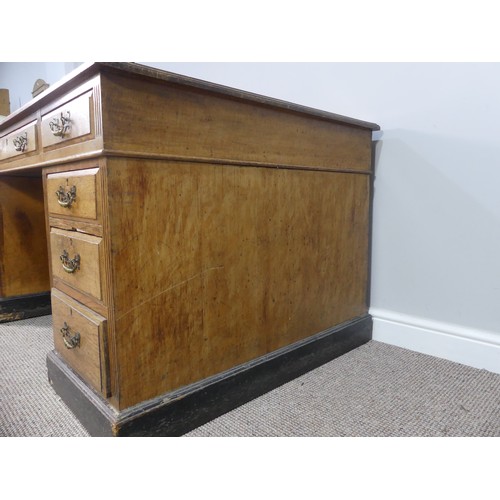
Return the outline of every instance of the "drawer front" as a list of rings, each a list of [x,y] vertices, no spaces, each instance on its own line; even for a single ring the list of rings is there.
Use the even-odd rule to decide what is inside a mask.
[[[97,168],[50,174],[47,177],[47,205],[49,214],[84,218],[93,220],[97,220],[99,199],[97,185],[98,168]]]
[[[82,378],[97,390],[108,396],[108,387],[107,380],[105,339],[107,324],[106,319],[57,290],[52,289],[52,312],[54,344],[56,350],[74,371],[78,373]]]
[[[0,161],[6,159],[11,158],[35,151],[37,150],[36,125],[36,121],[4,136],[0,140]]]
[[[85,140],[92,138],[93,134],[92,113],[92,90],[85,94],[71,100],[42,116],[41,132],[43,148],[54,147],[61,145],[65,145],[70,141],[77,139]]]
[[[52,275],[76,289],[89,294],[99,300],[102,300],[101,277],[101,263],[103,259],[102,238],[73,231],[66,231],[51,227],[50,236]]]

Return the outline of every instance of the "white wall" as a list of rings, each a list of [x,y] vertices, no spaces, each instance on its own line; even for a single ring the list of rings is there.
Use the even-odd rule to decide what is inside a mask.
[[[74,63],[54,62],[50,63],[40,62],[0,62],[0,88],[9,89],[10,105],[10,109],[11,113],[32,99],[33,86],[38,79],[42,79],[50,85],[54,84],[80,64]]]
[[[380,124],[382,131],[374,134],[377,144],[373,232],[371,313],[374,317],[374,338],[380,340],[500,373],[500,139],[500,96],[500,64],[451,63],[145,63],[152,66]],[[0,73],[0,88],[4,84]]]

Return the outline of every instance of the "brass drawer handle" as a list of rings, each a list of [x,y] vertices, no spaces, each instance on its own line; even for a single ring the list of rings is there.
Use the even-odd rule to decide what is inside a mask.
[[[69,192],[65,192],[63,186],[60,186],[58,190],[56,192],[57,200],[60,205],[64,207],[71,207],[72,203],[75,201],[76,197],[76,186],[72,186]]]
[[[68,326],[66,322],[64,322],[64,326],[60,329],[61,334],[62,332],[63,341],[67,349],[73,349],[80,346],[80,335],[77,331],[74,335],[71,335],[70,330],[71,330],[69,326]]]
[[[60,117],[54,117],[49,123],[49,127],[52,132],[54,136],[64,138],[67,133],[70,133],[71,129],[71,124],[70,113],[68,110],[65,117],[61,111]]]
[[[25,133],[18,136],[13,139],[13,143],[16,151],[23,152],[26,150],[28,143],[28,136],[27,132],[23,132]]]
[[[60,259],[62,262],[63,269],[68,273],[73,273],[77,270],[80,269],[80,255],[76,254],[74,258],[70,259],[67,251],[65,250],[64,249],[62,255],[60,255]]]

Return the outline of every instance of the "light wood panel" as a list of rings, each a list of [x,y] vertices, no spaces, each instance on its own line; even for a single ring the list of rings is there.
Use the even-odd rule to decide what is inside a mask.
[[[170,155],[191,158],[207,158],[232,160],[244,162],[254,161],[263,164],[301,166],[305,168],[348,169],[359,171],[369,171],[371,167],[371,130],[337,123],[293,112],[189,88],[143,79],[128,78],[114,73],[102,75],[102,87],[104,146],[109,151],[128,151],[130,155]]]
[[[47,264],[48,257],[45,227],[43,194],[41,178],[0,176],[0,297],[9,297],[50,291],[50,282]]]
[[[10,112],[10,103],[9,90],[7,89],[0,89],[0,115],[5,116],[7,116]]]
[[[108,160],[109,215],[116,325],[116,354],[119,367],[120,407],[124,407],[214,374],[366,313],[369,181],[368,176],[323,172],[245,168],[135,160]]]

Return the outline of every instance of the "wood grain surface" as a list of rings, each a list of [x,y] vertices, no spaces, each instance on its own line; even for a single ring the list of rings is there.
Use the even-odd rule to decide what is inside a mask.
[[[50,282],[47,264],[48,257],[45,224],[43,195],[41,178],[1,176],[0,181],[0,297],[7,297],[45,292],[50,291]]]
[[[225,96],[149,80],[134,79],[111,73],[103,75],[101,80],[103,111],[104,147],[106,151],[128,151],[130,156],[149,154],[154,155],[167,155],[190,158],[207,158],[259,162],[263,164],[284,166],[289,165],[311,168],[369,171],[371,167],[371,130],[340,124],[294,112],[229,98]]]
[[[108,161],[109,211],[116,331],[116,355],[119,368],[120,407],[124,407],[222,371],[365,313],[367,280],[369,176],[340,173],[244,168],[114,158]]]

